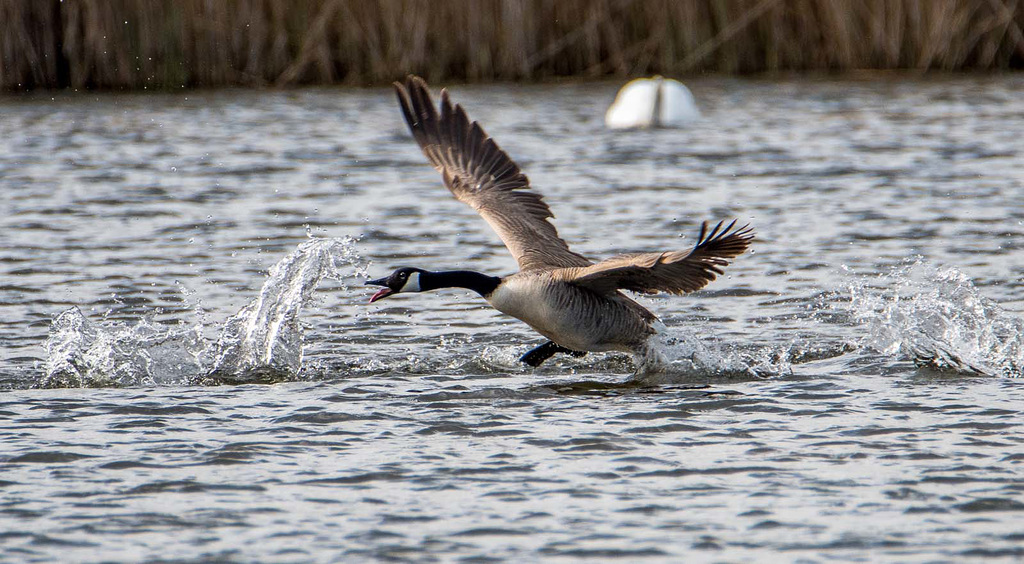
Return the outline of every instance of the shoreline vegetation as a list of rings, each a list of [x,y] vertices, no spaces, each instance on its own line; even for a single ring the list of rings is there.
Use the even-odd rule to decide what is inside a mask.
[[[1024,0],[311,0],[0,0],[0,89],[11,92],[39,89],[173,89],[222,86],[277,87],[314,84],[381,84],[415,72],[432,81],[544,80],[559,77],[599,78],[650,75],[682,76],[705,73],[839,72],[861,70],[999,71],[1024,68]]]

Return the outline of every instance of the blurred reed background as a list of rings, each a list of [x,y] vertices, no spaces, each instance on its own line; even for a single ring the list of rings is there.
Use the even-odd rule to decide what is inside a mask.
[[[16,91],[40,88],[161,89],[231,85],[253,86],[342,83],[370,84],[388,81],[415,72],[435,81],[535,80],[559,76],[601,77],[655,74],[732,73],[882,69],[996,70],[1024,67],[1024,2],[1015,0],[282,0],[0,0],[0,88]]]

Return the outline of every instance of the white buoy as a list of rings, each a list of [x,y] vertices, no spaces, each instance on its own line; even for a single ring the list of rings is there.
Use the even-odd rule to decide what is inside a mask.
[[[678,81],[657,76],[652,78],[632,80],[622,87],[606,113],[605,120],[606,126],[612,129],[665,127],[681,127],[700,118],[700,114],[693,96],[688,88]]]

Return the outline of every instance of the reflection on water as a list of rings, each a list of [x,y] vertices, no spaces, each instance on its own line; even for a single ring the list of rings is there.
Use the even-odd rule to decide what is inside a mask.
[[[576,250],[595,258],[632,250],[687,247],[700,221],[735,218],[754,224],[759,239],[719,280],[695,296],[640,298],[665,321],[662,370],[634,375],[634,360],[619,354],[557,357],[533,371],[516,360],[541,340],[521,323],[496,314],[470,293],[454,290],[393,298],[371,307],[360,280],[400,265],[510,273],[515,263],[480,218],[448,195],[407,134],[390,93],[380,89],[35,97],[2,99],[0,178],[5,194],[0,222],[0,383],[3,387],[3,554],[26,560],[539,560],[743,560],[790,559],[951,560],[1022,557],[1014,516],[1024,507],[1020,459],[1024,314],[1024,205],[1018,148],[1024,110],[1018,77],[915,81],[746,81],[711,79],[690,82],[704,117],[688,129],[615,133],[604,130],[601,117],[618,84],[455,87],[452,93],[522,166],[552,206],[560,233]],[[295,380],[273,385],[196,385]]]

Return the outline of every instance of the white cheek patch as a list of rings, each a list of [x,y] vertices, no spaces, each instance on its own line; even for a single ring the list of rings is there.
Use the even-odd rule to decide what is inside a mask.
[[[407,292],[417,292],[421,291],[419,280],[420,272],[412,272],[407,281],[399,291],[400,293]]]

